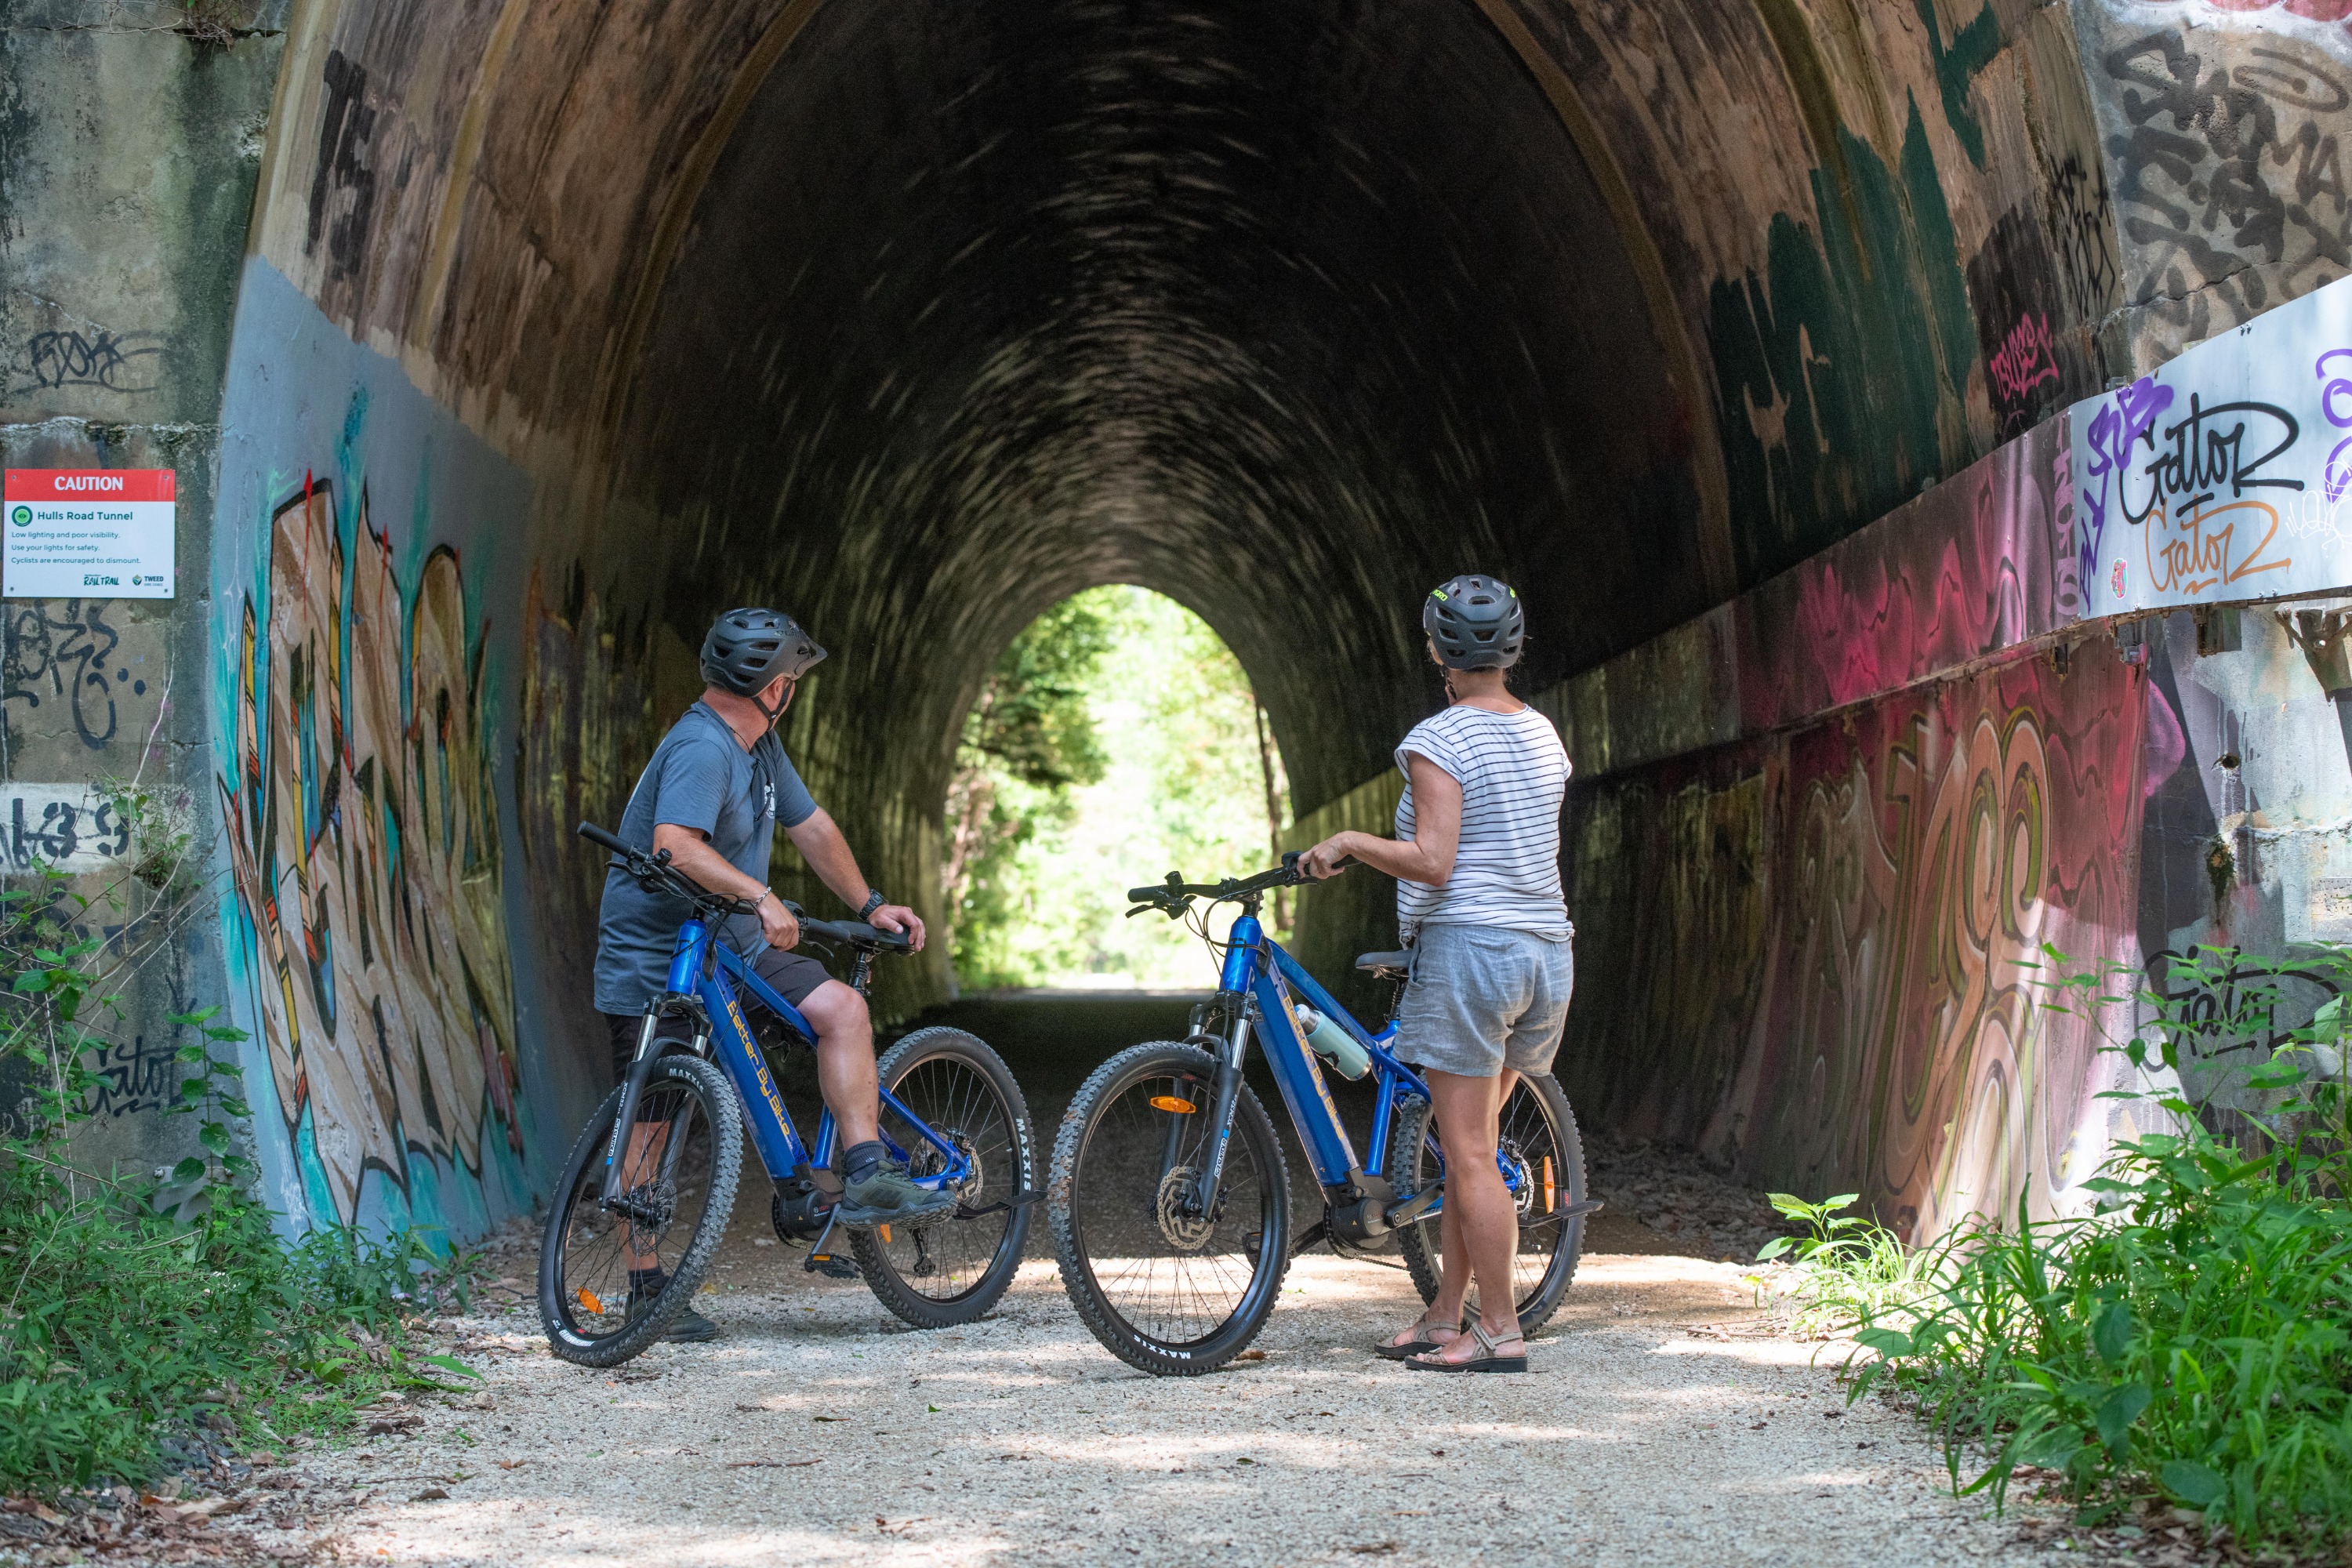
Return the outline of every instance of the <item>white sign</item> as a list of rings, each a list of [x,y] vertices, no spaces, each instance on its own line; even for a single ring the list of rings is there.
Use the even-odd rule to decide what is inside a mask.
[[[108,801],[89,784],[40,784],[10,782],[0,784],[0,871],[28,871],[41,865],[74,874],[105,870],[124,864],[131,847],[129,826]]]
[[[2352,585],[2352,279],[2346,278],[2180,354],[2152,375],[2074,405],[2069,412],[2072,478],[2084,617],[2101,617],[2180,605],[2239,602],[2342,590]]]
[[[172,469],[56,470],[9,469],[5,476],[5,550],[0,555],[5,598],[170,598],[174,596],[175,474]]]

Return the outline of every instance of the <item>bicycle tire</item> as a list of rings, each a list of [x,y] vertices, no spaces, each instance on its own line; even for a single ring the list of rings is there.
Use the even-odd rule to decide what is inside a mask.
[[[1129,1092],[1162,1080],[1188,1104],[1206,1108],[1217,1067],[1206,1051],[1174,1042],[1151,1042],[1128,1048],[1097,1068],[1074,1099],[1058,1130],[1047,1189],[1049,1215],[1065,1289],[1081,1320],[1106,1348],[1128,1364],[1159,1376],[1193,1376],[1218,1371],[1250,1344],[1276,1303],[1289,1263],[1289,1181],[1280,1144],[1263,1106],[1245,1085],[1237,1093],[1223,1192],[1234,1193],[1244,1178],[1257,1184],[1255,1214],[1236,1208],[1227,1225],[1222,1203],[1207,1223],[1203,1240],[1181,1240],[1169,1229],[1193,1222],[1160,1211],[1160,1195],[1171,1190],[1167,1159],[1146,1159],[1128,1174],[1129,1191],[1121,1194],[1110,1136],[1109,1117],[1127,1114]],[[1181,1340],[1136,1323],[1096,1266],[1116,1256],[1090,1244],[1090,1237],[1104,1245],[1133,1245],[1142,1259],[1154,1236],[1169,1258],[1233,1256],[1207,1249],[1229,1235],[1251,1271],[1232,1309],[1202,1332]],[[1181,1129],[1170,1122],[1164,1146],[1181,1149]],[[1245,1178],[1234,1176],[1237,1156],[1251,1166]],[[1178,1261],[1170,1272],[1181,1279],[1189,1270]],[[1132,1275],[1139,1260],[1128,1258],[1125,1275]],[[1152,1108],[1170,1118],[1185,1112]]]
[[[928,1123],[975,1159],[975,1177],[957,1193],[961,1203],[973,1209],[1034,1191],[1037,1173],[1035,1138],[1026,1102],[1011,1071],[992,1049],[968,1031],[937,1026],[909,1033],[877,1062],[878,1079]],[[1025,1205],[969,1220],[951,1216],[929,1226],[893,1227],[848,1231],[850,1247],[870,1288],[887,1310],[915,1328],[937,1329],[975,1322],[996,1305],[1018,1270],[1031,1225],[1032,1207]],[[938,1115],[911,1097],[928,1068],[943,1064],[958,1065],[992,1097],[1002,1133],[990,1127],[989,1107],[974,1102],[973,1111]],[[942,1247],[950,1255],[945,1270],[930,1256],[932,1243],[978,1237],[986,1227],[997,1231],[982,1267],[959,1266],[954,1256],[972,1248]],[[935,1152],[907,1131],[887,1129],[910,1153],[915,1174]],[[935,1296],[919,1284],[940,1274],[950,1293]],[[947,1096],[961,1101],[966,1094],[950,1086]],[[898,1120],[886,1107],[886,1122]]]
[[[1523,1076],[1501,1114],[1505,1142],[1511,1142],[1514,1109],[1524,1090],[1547,1125],[1554,1143],[1556,1209],[1580,1203],[1587,1196],[1581,1142],[1571,1107],[1552,1076]],[[1519,1258],[1538,1255],[1528,1248],[1530,1236],[1549,1232],[1549,1248],[1541,1253],[1545,1265],[1517,1303],[1522,1332],[1533,1335],[1552,1317],[1564,1299],[1580,1261],[1585,1215],[1541,1226],[1540,1231],[1522,1226]],[[1385,1173],[1400,1199],[1420,1191],[1431,1165],[1423,1162],[1430,1101],[1415,1099],[1399,1107],[1386,1157]],[[1433,1217],[1410,1223],[1397,1231],[1402,1258],[1424,1303],[1434,1300],[1440,1289],[1442,1266],[1439,1218]],[[1540,1203],[1539,1174],[1536,1180],[1522,1188]]]
[[[675,1184],[677,1201],[701,1201],[673,1268],[662,1260],[669,1279],[650,1303],[607,1332],[597,1331],[612,1315],[603,1302],[613,1289],[603,1268],[590,1279],[588,1263],[604,1249],[624,1263],[618,1289],[626,1292],[625,1247],[617,1238],[630,1222],[615,1222],[601,1208],[583,1213],[583,1201],[600,1197],[606,1152],[622,1090],[614,1089],[592,1116],[567,1160],[543,1236],[539,1274],[539,1305],[553,1354],[575,1364],[603,1367],[626,1362],[660,1339],[694,1295],[719,1244],[733,1205],[741,1169],[741,1112],[731,1084],[717,1066],[692,1055],[672,1053],[657,1061],[648,1077],[638,1119],[646,1106],[674,1105],[685,1115],[688,1157],[698,1131],[706,1141],[708,1168],[682,1173]],[[676,1224],[672,1219],[655,1238],[656,1250]],[[583,1262],[571,1264],[576,1250]]]

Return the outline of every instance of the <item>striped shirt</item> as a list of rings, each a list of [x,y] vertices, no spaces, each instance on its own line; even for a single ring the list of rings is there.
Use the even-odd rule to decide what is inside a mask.
[[[1505,927],[1565,941],[1571,933],[1559,867],[1561,805],[1571,765],[1552,722],[1530,707],[1507,714],[1456,704],[1417,725],[1396,750],[1395,760],[1408,780],[1395,815],[1395,837],[1411,840],[1415,820],[1408,754],[1420,754],[1462,784],[1464,797],[1459,847],[1450,879],[1441,887],[1400,879],[1397,889],[1400,935],[1410,942],[1424,922]]]

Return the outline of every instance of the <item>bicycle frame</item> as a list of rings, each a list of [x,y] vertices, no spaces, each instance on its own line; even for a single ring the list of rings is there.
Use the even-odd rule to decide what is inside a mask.
[[[837,1135],[830,1109],[821,1114],[814,1152],[803,1147],[746,1020],[735,988],[738,984],[813,1045],[816,1031],[796,1009],[758,977],[700,919],[688,919],[680,928],[663,993],[647,1009],[606,1157],[606,1192],[619,1192],[624,1129],[629,1127],[644,1084],[662,1047],[656,1030],[662,1016],[683,1014],[696,1019],[695,1054],[710,1057],[716,1031],[717,1059],[737,1089],[751,1140],[772,1181],[808,1176],[813,1166],[831,1166]],[[880,1091],[881,1106],[896,1113],[946,1160],[945,1168],[917,1182],[931,1190],[956,1185],[970,1175],[970,1160],[884,1088]],[[908,1156],[884,1128],[879,1133],[891,1156],[903,1161]],[[664,1152],[664,1176],[672,1175],[679,1150],[675,1143]]]
[[[1400,1204],[1386,1176],[1367,1169],[1350,1142],[1318,1058],[1294,1013],[1293,992],[1368,1049],[1380,1086],[1369,1140],[1376,1159],[1386,1151],[1401,1099],[1430,1099],[1427,1084],[1389,1049],[1398,1030],[1394,1020],[1376,1034],[1368,1031],[1265,931],[1253,904],[1245,904],[1229,931],[1217,1005],[1230,1025],[1220,1051],[1213,1116],[1218,1136],[1196,1187],[1196,1202],[1218,1190],[1249,1037],[1257,1032],[1297,1132],[1328,1200],[1325,1226],[1338,1242],[1360,1243],[1443,1212],[1444,1151],[1437,1149],[1437,1180]],[[1509,1192],[1518,1193],[1523,1175],[1498,1150],[1496,1163]]]

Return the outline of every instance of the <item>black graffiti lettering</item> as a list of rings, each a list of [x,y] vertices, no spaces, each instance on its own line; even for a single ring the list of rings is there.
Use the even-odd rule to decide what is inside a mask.
[[[2095,158],[2087,170],[2078,155],[2071,153],[2044,170],[2052,197],[2048,218],[2050,244],[2072,320],[2089,320],[2104,311],[2117,280],[2117,267],[2109,236],[2113,226],[2111,198],[2103,166]]]
[[[2119,89],[2111,100],[2129,128],[2105,141],[2117,169],[2116,197],[2123,208],[2116,228],[2144,252],[2133,258],[2133,298],[2206,335],[2216,328],[2207,316],[2214,305],[2241,322],[2273,301],[2283,289],[2289,299],[2352,264],[2352,209],[2331,121],[2352,105],[2352,81],[2316,51],[2281,38],[2274,47],[2217,43],[2240,64],[2209,63],[2175,28],[2149,33],[2107,53],[2100,63]]]
[[[323,70],[326,100],[307,216],[304,254],[314,255],[322,235],[327,238],[331,272],[343,275],[356,270],[371,221],[375,173],[365,162],[378,111],[363,101],[368,80],[367,69],[338,50],[331,50]],[[334,195],[349,193],[349,205],[329,224],[329,211]]]
[[[2161,498],[2174,515],[2188,513],[2213,499],[2226,487],[2233,500],[2251,489],[2273,488],[2300,491],[2305,486],[2298,479],[2257,477],[2265,464],[2286,451],[2299,437],[2299,422],[2283,407],[2252,401],[2202,406],[2198,394],[2190,394],[2188,417],[2164,428],[2169,450],[2160,448],[2144,470],[2152,480],[2148,508]],[[2268,449],[2249,460],[2242,455],[2250,421],[2270,421],[2283,433]],[[2232,414],[2243,416],[2225,429],[2217,423]],[[2147,515],[2147,509],[2134,516],[2126,505],[2126,518],[2136,522]]]
[[[119,721],[110,669],[120,636],[104,619],[108,600],[67,600],[60,614],[51,609],[56,601],[34,601],[8,613],[0,624],[0,712],[15,701],[37,710],[45,697],[65,700],[83,743],[99,750],[111,742]]]
[[[52,801],[42,806],[38,822],[29,821],[26,800],[19,794],[11,797],[5,845],[5,860],[16,870],[27,869],[38,860],[54,866],[84,850],[107,858],[118,858],[128,853],[130,839],[129,825],[110,802],[100,801],[85,806]]]
[[[2245,959],[2242,948],[2221,949],[2196,946],[2188,956],[2164,949],[2149,955],[2145,965],[2153,994],[2163,1002],[2168,1017],[2195,1059],[2208,1061],[2241,1052],[2257,1052],[2266,1058],[2281,1046],[2292,1043],[2301,1023],[2280,1024],[2280,1012],[2308,1020],[2339,988],[2317,970],[2299,964]]]
[[[147,1047],[143,1035],[137,1035],[128,1046],[115,1041],[101,1041],[92,1049],[90,1065],[96,1078],[85,1105],[92,1115],[110,1118],[169,1108],[178,1102],[178,1086],[183,1074],[173,1049]]]
[[[119,334],[100,329],[93,338],[76,331],[46,331],[33,334],[26,342],[22,362],[31,387],[43,390],[86,384],[125,393],[153,391],[155,383],[142,374],[149,367],[140,363],[159,356],[163,353],[160,334],[142,332]]]
[[[2259,92],[2288,107],[2318,113],[2336,114],[2352,106],[2352,89],[2315,63],[2280,50],[2256,46],[2248,52],[2264,64],[2239,66],[2231,75],[2237,84]]]

